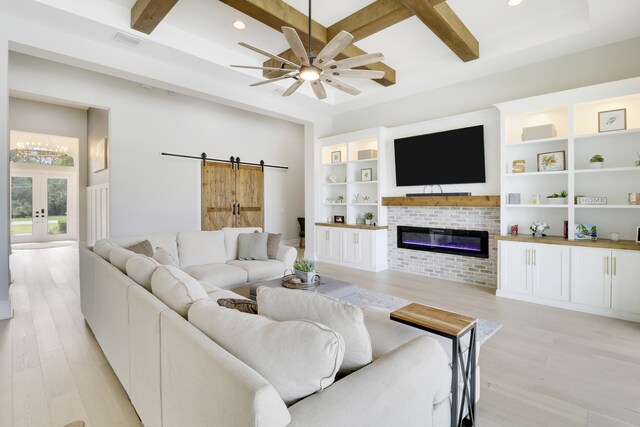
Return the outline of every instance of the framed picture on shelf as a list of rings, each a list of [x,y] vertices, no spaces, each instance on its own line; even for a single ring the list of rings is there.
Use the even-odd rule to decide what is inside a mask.
[[[331,163],[341,163],[342,159],[341,158],[341,151],[333,151],[335,152],[331,152]]]
[[[541,153],[537,155],[538,170],[539,172],[556,171],[561,171],[565,170],[566,158],[565,151],[557,151],[553,152]]]
[[[574,236],[575,240],[597,240],[597,229],[596,225],[590,224],[576,224],[575,229]]]
[[[372,168],[364,168],[366,169],[361,169],[361,181],[372,181]]]
[[[344,224],[344,216],[340,215],[335,215],[334,218],[334,223],[337,223]]]
[[[602,111],[598,113],[599,122],[598,127],[598,132],[604,132],[622,130],[626,129],[626,108],[614,110]]]
[[[638,226],[636,232],[636,243],[640,243],[640,226]]]

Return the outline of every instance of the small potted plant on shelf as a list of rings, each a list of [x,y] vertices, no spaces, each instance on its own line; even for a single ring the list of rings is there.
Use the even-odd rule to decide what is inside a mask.
[[[567,192],[568,191],[564,190],[559,193],[555,193],[551,195],[547,196],[547,203],[552,204],[566,204],[567,200]]]
[[[367,212],[364,214],[365,224],[367,225],[371,225],[374,216],[373,212]]]
[[[338,196],[337,196],[335,200],[337,201],[335,202],[340,204],[344,203],[344,196],[340,195]]]
[[[369,203],[370,198],[371,197],[367,195],[364,195],[363,194],[362,199],[364,202],[365,203]]]
[[[316,276],[316,267],[315,262],[304,258],[297,258],[294,263],[294,269],[296,277],[300,279],[304,283],[309,283],[313,281],[314,276]]]
[[[590,167],[593,168],[603,168],[604,164],[604,159],[602,155],[599,154],[593,155],[590,160]]]
[[[541,233],[542,237],[546,237],[546,234],[543,233],[550,228],[547,224],[541,221],[535,221],[530,225],[530,229],[532,233],[533,237],[535,237],[537,233]]]

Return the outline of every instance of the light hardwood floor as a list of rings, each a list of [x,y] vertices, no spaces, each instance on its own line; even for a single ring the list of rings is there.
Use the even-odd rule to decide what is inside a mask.
[[[617,427],[640,426],[640,324],[498,298],[491,289],[389,271],[376,274],[327,265],[320,265],[322,274],[354,282],[360,286],[415,301],[503,323],[503,328],[482,346],[480,354],[481,380],[481,398],[478,407],[478,427],[495,426],[606,426]],[[82,419],[92,426],[141,426],[123,390],[80,314],[77,247],[47,249],[14,251],[10,259],[15,283],[10,287],[16,317],[9,321],[0,321],[0,426],[47,426],[60,427],[73,420]]]

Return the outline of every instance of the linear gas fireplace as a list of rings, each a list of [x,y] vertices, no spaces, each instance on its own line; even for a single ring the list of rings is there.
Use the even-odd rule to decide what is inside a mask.
[[[482,258],[489,258],[489,233],[486,231],[464,230],[460,230],[441,228],[435,228],[404,226],[397,226],[397,246],[400,248],[443,253],[459,255]]]

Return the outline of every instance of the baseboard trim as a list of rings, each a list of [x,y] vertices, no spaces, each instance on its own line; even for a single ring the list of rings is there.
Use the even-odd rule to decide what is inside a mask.
[[[0,320],[2,320],[9,319],[13,317],[13,312],[12,308],[11,303],[10,301],[0,301]]]

